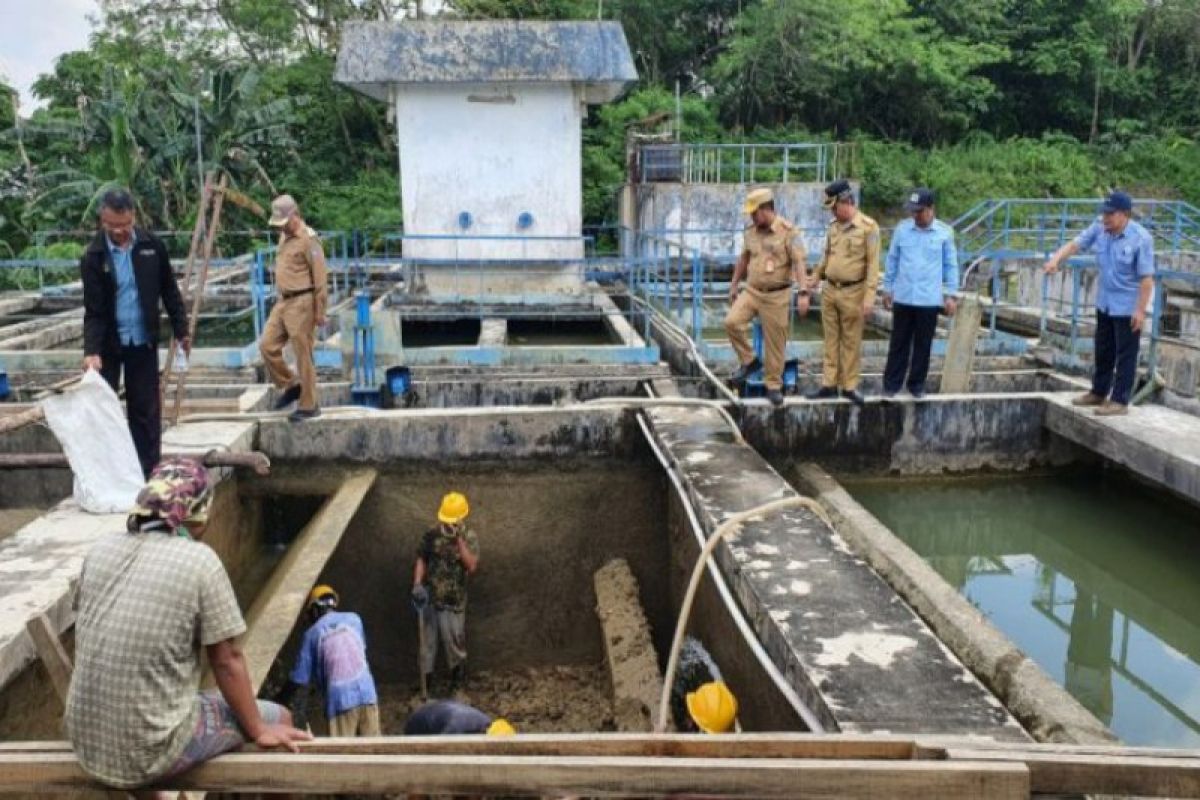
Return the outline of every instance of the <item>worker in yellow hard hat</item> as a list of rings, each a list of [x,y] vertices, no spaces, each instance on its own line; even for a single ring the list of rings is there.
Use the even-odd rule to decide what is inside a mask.
[[[366,636],[361,618],[356,613],[338,610],[340,599],[337,592],[329,585],[318,585],[309,594],[306,611],[312,624],[305,634],[293,669],[281,699],[291,706],[299,727],[307,717],[308,691],[315,682],[325,697],[325,709],[330,735],[335,737],[380,736],[380,723],[376,686],[366,658]]]
[[[438,524],[423,535],[419,544],[413,578],[412,603],[419,617],[420,635],[419,667],[426,686],[431,680],[440,641],[450,674],[450,693],[456,692],[464,686],[466,678],[466,615],[468,577],[477,571],[479,564],[479,546],[476,536],[466,523],[470,510],[467,498],[459,492],[450,492],[444,496],[437,514]]]
[[[681,648],[671,692],[671,709],[676,728],[682,732],[726,733],[735,730],[738,706],[736,698],[725,682],[713,658],[696,637],[687,636]]]
[[[516,734],[516,730],[506,719],[493,717],[468,704],[452,700],[441,700],[425,704],[412,713],[406,722],[404,730],[404,735],[433,735],[486,734],[490,736],[507,736]]]

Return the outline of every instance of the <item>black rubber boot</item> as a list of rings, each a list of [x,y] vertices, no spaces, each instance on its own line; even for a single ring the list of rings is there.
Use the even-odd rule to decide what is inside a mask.
[[[466,667],[465,663],[461,663],[451,670],[449,692],[452,695],[464,689],[466,685]]]

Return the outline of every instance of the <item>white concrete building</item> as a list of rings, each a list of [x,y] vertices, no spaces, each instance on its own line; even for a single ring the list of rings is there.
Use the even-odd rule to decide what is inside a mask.
[[[588,105],[615,100],[637,77],[622,28],[615,22],[421,22],[349,24],[345,32],[334,79],[392,105],[397,130],[405,232],[404,253],[407,258],[473,260],[563,260],[583,257],[581,125]]]

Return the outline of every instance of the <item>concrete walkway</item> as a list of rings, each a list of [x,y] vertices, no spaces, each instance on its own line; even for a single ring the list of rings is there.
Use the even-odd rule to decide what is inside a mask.
[[[1129,415],[1118,417],[1096,417],[1092,410],[1073,407],[1070,402],[1076,394],[1046,394],[1045,426],[1054,433],[1091,450],[1129,469],[1141,477],[1200,505],[1200,418],[1161,406],[1151,405],[1131,408]]]
[[[70,628],[74,621],[72,605],[84,556],[99,537],[124,530],[125,514],[91,514],[80,509],[73,499],[69,498],[0,543],[0,687],[5,686],[36,657],[33,645],[25,629],[27,621],[39,614],[46,614],[60,634]],[[165,451],[202,454],[214,448],[238,452],[252,450],[255,423],[190,423],[164,432],[163,445]],[[223,479],[229,470],[214,470],[218,480]]]
[[[1009,740],[1028,740],[1028,735],[990,692],[951,653],[916,614],[837,534],[810,511],[803,509],[774,514],[746,525],[715,552],[718,561],[764,648],[795,689],[829,729],[850,732],[930,732],[977,735]],[[714,410],[703,408],[658,408],[647,412],[655,436],[676,467],[703,526],[710,532],[734,513],[797,493],[752,447],[735,442],[725,422]]]

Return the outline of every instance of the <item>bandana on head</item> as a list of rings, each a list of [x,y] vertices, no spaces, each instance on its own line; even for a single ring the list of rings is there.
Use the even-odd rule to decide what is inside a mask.
[[[138,494],[135,505],[131,511],[129,529],[133,531],[153,529],[164,527],[181,536],[190,536],[184,524],[200,525],[206,522],[208,501],[211,488],[207,471],[198,460],[185,458],[168,458],[159,463],[152,472],[148,481]],[[148,520],[152,523],[149,527],[143,524]]]

